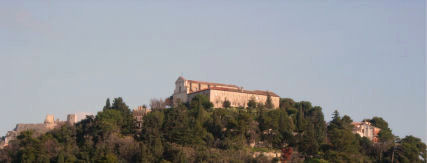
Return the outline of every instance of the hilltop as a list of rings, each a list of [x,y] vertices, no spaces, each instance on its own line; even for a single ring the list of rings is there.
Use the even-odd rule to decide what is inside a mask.
[[[89,116],[85,119],[75,124],[67,124],[52,130],[40,136],[34,136],[32,131],[23,132],[5,148],[0,151],[0,162],[152,162],[265,162],[274,161],[309,162],[392,162],[425,162],[426,155],[425,151],[426,145],[418,138],[411,136],[400,138],[394,136],[386,121],[379,117],[374,117],[365,121],[380,129],[377,143],[353,133],[352,118],[346,115],[342,116],[335,110],[331,122],[325,122],[321,106],[314,106],[306,101],[296,102],[288,98],[280,98],[280,106],[276,109],[266,107],[266,103],[261,103],[251,100],[247,103],[247,107],[231,107],[224,102],[223,108],[215,108],[206,96],[197,95],[188,102],[175,105],[166,103],[161,105],[152,105],[151,111],[144,114],[141,126],[138,126],[131,111],[122,98],[116,98],[111,105],[108,99],[102,110],[98,112],[96,116]]]

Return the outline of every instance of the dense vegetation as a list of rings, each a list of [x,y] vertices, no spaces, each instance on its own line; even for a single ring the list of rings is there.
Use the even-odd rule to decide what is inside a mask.
[[[136,129],[131,111],[121,98],[115,98],[111,105],[109,99],[101,112],[95,116],[90,117],[73,126],[67,125],[37,137],[33,135],[31,131],[24,132],[6,148],[0,151],[0,162],[55,162],[59,163],[68,162],[267,162],[272,159],[262,155],[254,155],[254,153],[279,151],[284,148],[293,149],[291,161],[298,162],[393,162],[426,162],[426,145],[418,138],[409,135],[401,139],[393,135],[386,121],[379,117],[368,119],[372,124],[382,129],[379,135],[380,142],[376,143],[352,133],[352,120],[348,115],[341,116],[336,110],[332,116],[332,122],[325,122],[321,106],[312,106],[310,102],[296,102],[291,99],[281,99],[280,109],[271,109],[271,102],[257,103],[253,100],[249,101],[247,108],[230,108],[229,102],[224,102],[225,109],[215,109],[205,96],[197,96],[190,103],[181,104],[174,108],[170,107],[157,107],[145,116],[142,129]],[[275,162],[281,158],[273,158]]]

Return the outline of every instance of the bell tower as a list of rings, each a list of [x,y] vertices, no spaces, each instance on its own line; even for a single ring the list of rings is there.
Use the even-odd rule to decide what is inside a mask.
[[[188,86],[188,82],[184,77],[180,76],[179,76],[175,83],[175,88],[173,96],[173,100],[174,104],[177,104],[179,102],[187,102]]]

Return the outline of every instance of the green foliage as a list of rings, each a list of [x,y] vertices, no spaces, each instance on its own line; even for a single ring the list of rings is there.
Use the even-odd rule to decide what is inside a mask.
[[[388,130],[389,128],[388,129],[388,124],[383,118],[379,117],[374,117],[370,120],[368,121],[374,126],[379,128],[383,130]]]
[[[279,107],[283,109],[286,109],[293,108],[295,104],[295,101],[293,99],[287,98],[282,98],[281,100],[280,98],[280,102],[279,106],[280,105]]]
[[[231,105],[231,104],[229,100],[225,99],[223,103],[223,107],[225,108],[229,108]]]
[[[116,132],[120,131],[121,127],[122,126],[127,124],[124,122],[124,118],[120,111],[111,109],[107,109],[107,110],[98,113],[96,117],[97,119],[97,123],[101,133],[107,134],[112,132]]]
[[[248,101],[247,105],[248,109],[253,109],[257,107],[257,104],[254,98],[252,98]]]
[[[273,103],[272,102],[271,95],[269,94],[267,94],[267,98],[265,104],[265,108],[269,109],[273,109],[275,107]]]
[[[405,138],[401,139],[395,147],[390,149],[390,152],[396,154],[394,155],[394,159],[400,162],[412,162],[417,163],[426,162],[426,144],[421,141],[422,140],[413,136],[406,136]]]
[[[189,110],[183,105],[179,105],[177,108],[171,109],[166,112],[166,119],[163,128],[164,134],[165,132],[165,137],[168,141],[173,142],[184,145],[189,144],[191,144],[192,140],[190,135],[191,131],[190,125],[190,121],[187,110]]]
[[[348,115],[340,116],[337,110],[333,114],[332,121],[326,124],[321,106],[313,106],[307,101],[296,102],[291,99],[280,99],[280,109],[267,109],[272,107],[268,102],[256,104],[255,100],[249,100],[247,108],[222,108],[214,109],[206,96],[195,96],[189,103],[179,105],[174,108],[156,109],[144,116],[142,128],[138,130],[134,129],[132,113],[122,98],[115,98],[112,104],[107,100],[105,105],[95,117],[89,117],[73,126],[66,125],[39,136],[30,131],[23,132],[6,148],[0,151],[0,162],[151,162],[266,162],[279,160],[260,155],[253,158],[254,152],[273,152],[281,150],[284,146],[291,146],[297,153],[297,158],[302,157],[307,163],[342,162],[392,162],[426,162],[426,146],[419,138],[408,136],[400,140],[394,136],[386,121],[378,116],[367,121],[382,129],[379,135],[380,143],[373,143],[368,139],[352,133],[352,120]],[[299,163],[303,160],[292,160]]]
[[[313,158],[314,159],[309,159],[304,161],[304,163],[328,163],[328,161],[323,159]]]
[[[208,109],[213,107],[213,104],[210,102],[208,97],[204,95],[196,95],[190,102],[190,108],[197,108],[201,107],[199,105],[203,106],[203,108]]]
[[[65,161],[63,152],[61,152],[57,157],[57,163],[64,163],[64,161]]]
[[[110,100],[111,99],[107,98],[105,106],[104,105],[103,110],[111,109],[111,105]]]
[[[140,145],[140,150],[139,157],[138,161],[142,163],[148,163],[152,161],[154,159],[152,154],[151,152],[144,143],[141,142]]]

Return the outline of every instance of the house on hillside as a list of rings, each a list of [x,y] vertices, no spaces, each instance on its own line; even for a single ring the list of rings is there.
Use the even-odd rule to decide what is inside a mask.
[[[353,129],[353,133],[358,134],[362,137],[365,137],[372,141],[372,142],[376,143],[380,140],[378,140],[378,135],[381,129],[376,127],[372,125],[371,124],[371,123],[367,121],[362,121],[364,122],[353,122],[352,125],[354,126]]]

